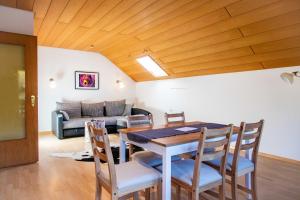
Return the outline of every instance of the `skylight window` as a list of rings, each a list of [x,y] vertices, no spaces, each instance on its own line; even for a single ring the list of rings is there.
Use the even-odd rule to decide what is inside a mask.
[[[157,77],[168,76],[168,75],[154,60],[149,56],[144,56],[136,59],[139,63],[140,64],[154,76]]]

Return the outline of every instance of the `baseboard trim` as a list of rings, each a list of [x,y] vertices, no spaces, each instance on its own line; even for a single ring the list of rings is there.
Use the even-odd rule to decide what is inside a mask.
[[[273,159],[278,160],[285,162],[287,162],[293,164],[300,165],[300,161],[298,160],[296,160],[280,156],[269,154],[267,153],[259,152],[259,156],[260,156]]]
[[[262,157],[273,159],[289,163],[293,164],[300,165],[300,161],[298,160],[296,160],[284,157],[271,154],[260,152],[257,154]],[[230,152],[232,153],[234,152],[234,148],[230,147]],[[243,151],[242,154],[243,156]]]
[[[46,135],[53,134],[53,132],[51,131],[42,131],[37,134],[42,135]]]

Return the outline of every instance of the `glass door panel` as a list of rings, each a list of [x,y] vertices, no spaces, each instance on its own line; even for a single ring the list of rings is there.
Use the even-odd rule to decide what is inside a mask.
[[[24,55],[25,51],[23,46],[19,45],[0,44],[0,89],[1,93],[0,98],[0,141],[22,139],[26,137],[25,130],[25,61]]]

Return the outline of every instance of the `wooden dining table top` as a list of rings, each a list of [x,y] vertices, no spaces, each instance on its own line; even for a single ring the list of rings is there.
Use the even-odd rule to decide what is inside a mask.
[[[201,136],[200,130],[199,132],[194,133],[190,133],[179,135],[154,139],[151,140],[151,142],[166,147],[182,144],[189,143],[199,140]],[[195,121],[191,121],[193,122],[176,123],[167,125],[155,125],[151,126],[147,125],[143,126],[120,129],[119,128],[119,132],[123,134],[128,134],[133,133],[138,134],[138,132],[142,131],[151,130],[155,130],[173,127],[184,126],[189,126],[197,124],[206,123],[208,122]],[[239,129],[239,127],[234,126],[234,130],[233,131],[234,133],[238,133]]]

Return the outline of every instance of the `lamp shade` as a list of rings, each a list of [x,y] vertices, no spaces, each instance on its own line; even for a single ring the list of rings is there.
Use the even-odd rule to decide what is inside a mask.
[[[293,84],[294,80],[294,76],[293,73],[282,73],[281,76],[282,80],[290,84]]]

